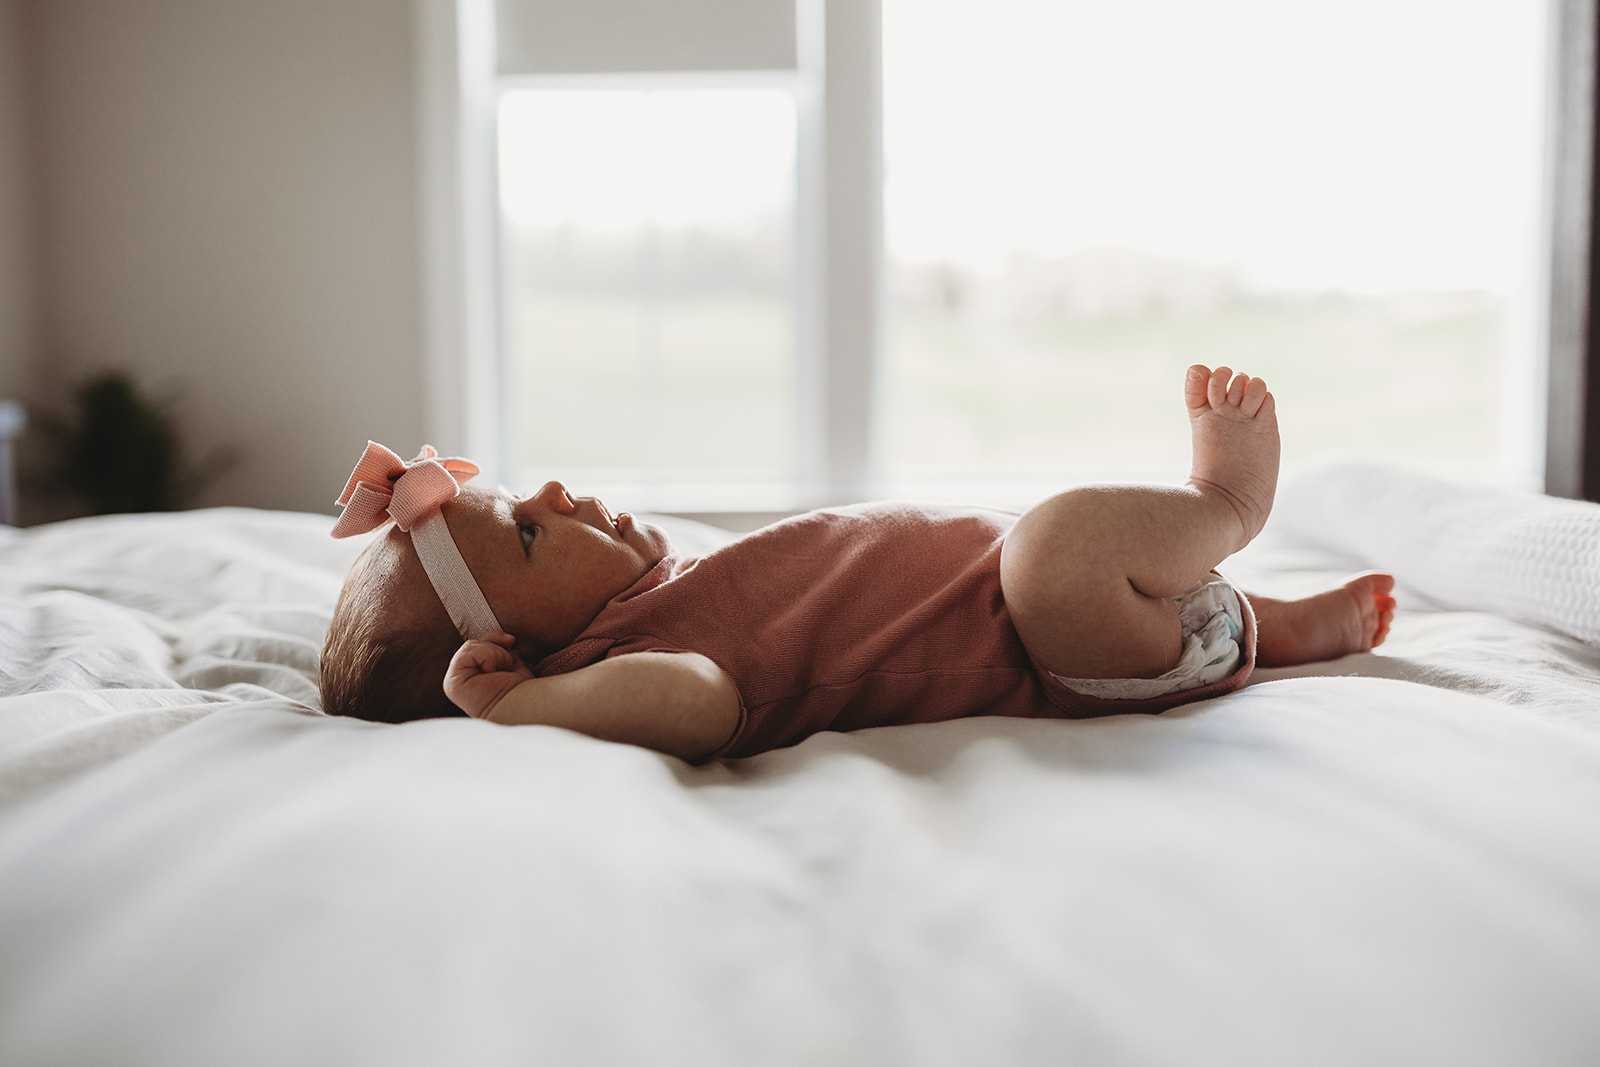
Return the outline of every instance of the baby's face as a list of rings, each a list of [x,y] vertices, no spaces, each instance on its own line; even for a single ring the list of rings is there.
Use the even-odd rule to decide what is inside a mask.
[[[542,654],[569,645],[611,599],[632,585],[666,555],[671,546],[663,531],[623,514],[613,517],[596,498],[571,497],[561,484],[552,481],[530,496],[519,498],[509,493],[467,486],[443,508],[444,518],[465,561],[503,628],[518,638],[519,651]],[[410,539],[394,530],[390,535]]]

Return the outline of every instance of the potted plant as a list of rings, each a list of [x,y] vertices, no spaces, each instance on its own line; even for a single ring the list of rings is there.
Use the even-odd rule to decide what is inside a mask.
[[[204,488],[234,464],[236,458],[230,449],[218,449],[195,461],[187,458],[178,421],[169,403],[151,399],[126,372],[114,370],[91,376],[77,387],[71,407],[65,415],[46,415],[39,420],[45,455],[37,485],[50,496],[71,498],[78,508],[89,514],[177,510],[192,505]]]

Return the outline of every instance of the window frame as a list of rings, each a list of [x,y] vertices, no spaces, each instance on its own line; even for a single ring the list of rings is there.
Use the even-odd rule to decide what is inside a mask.
[[[1600,94],[1595,70],[1600,49],[1600,20],[1596,16],[1596,0],[1552,0],[1549,43],[1550,81],[1545,181],[1549,207],[1544,235],[1548,273],[1548,297],[1543,324],[1548,388],[1544,486],[1549,495],[1600,502],[1600,318],[1595,312],[1600,306],[1600,220],[1595,209],[1597,180],[1600,176]]]

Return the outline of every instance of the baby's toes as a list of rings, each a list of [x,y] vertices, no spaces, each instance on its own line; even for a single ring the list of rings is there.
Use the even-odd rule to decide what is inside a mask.
[[[1259,414],[1270,396],[1267,385],[1262,379],[1251,377],[1243,393],[1240,407],[1243,414],[1252,418]]]
[[[1376,605],[1378,612],[1378,622],[1373,645],[1381,644],[1390,630],[1395,612],[1396,602],[1393,597],[1385,596],[1379,596],[1376,600]]]
[[[1211,369],[1203,365],[1196,364],[1190,367],[1185,378],[1185,401],[1192,417],[1202,413],[1209,409],[1208,391]]]
[[[1207,385],[1207,397],[1209,405],[1213,410],[1221,410],[1228,406],[1228,392],[1233,373],[1229,367],[1218,367],[1212,373]]]
[[[1230,407],[1239,408],[1243,402],[1247,388],[1251,380],[1248,375],[1241,373],[1234,377],[1229,386],[1227,393],[1227,401]]]

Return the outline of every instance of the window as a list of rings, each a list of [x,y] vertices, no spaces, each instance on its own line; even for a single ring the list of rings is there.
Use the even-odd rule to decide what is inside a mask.
[[[1533,330],[1543,122],[1543,5],[1516,0],[1370,0],[1325,5],[1264,0],[1134,0],[1041,4],[1021,0],[883,0],[889,314],[884,415],[888,482],[942,495],[973,495],[1008,481],[1022,503],[1053,482],[1098,478],[1179,478],[1187,471],[1187,430],[1175,404],[1181,370],[1191,362],[1232,365],[1270,379],[1282,401],[1286,467],[1328,451],[1356,452],[1536,485],[1539,387]]]
[[[629,508],[780,507],[789,503],[781,489],[794,484],[798,460],[796,331],[795,100],[784,88],[714,85],[613,89],[614,80],[588,79],[578,89],[515,84],[501,96],[498,122],[502,349],[508,415],[505,430],[511,482],[536,486],[555,472],[572,485],[628,502]]]
[[[1181,478],[1188,451],[1175,385],[1188,362],[1229,363],[1269,377],[1285,401],[1285,465],[1341,449],[1537,485],[1543,420],[1538,333],[1545,6],[1517,0],[1347,0],[1341,4],[1180,0],[657,0],[455,0],[451,42],[434,81],[460,108],[437,142],[460,146],[460,189],[441,181],[462,253],[452,321],[471,385],[433,414],[440,440],[465,440],[500,479],[524,485],[555,475],[589,487],[624,486],[626,507],[677,510],[777,509],[882,494],[1024,505],[1048,490],[1088,478]],[[449,398],[456,378],[436,370],[435,394]],[[471,160],[499,161],[478,183]]]

